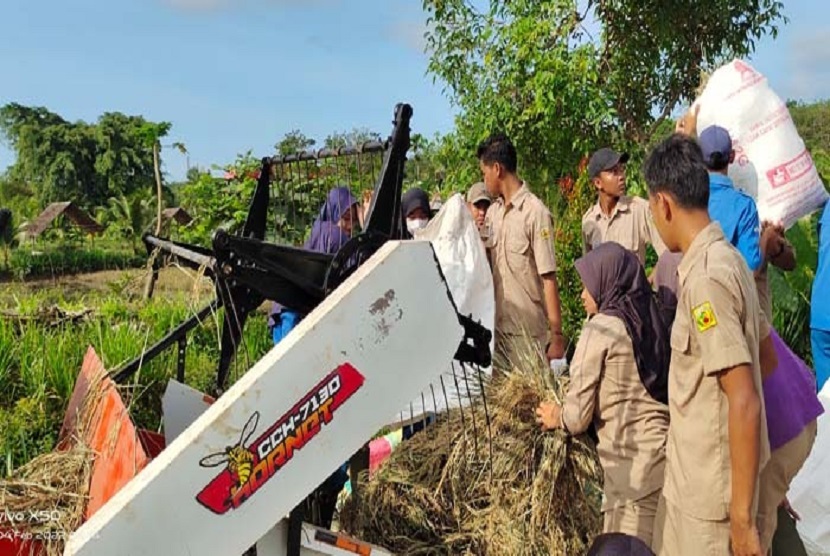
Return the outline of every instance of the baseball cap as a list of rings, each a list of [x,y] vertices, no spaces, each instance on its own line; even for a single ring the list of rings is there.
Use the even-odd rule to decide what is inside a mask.
[[[732,141],[728,131],[724,128],[719,126],[710,126],[701,132],[699,138],[699,142],[703,155],[705,161],[707,165],[711,163],[713,155],[720,155],[721,160],[728,160],[732,150]]]
[[[471,187],[467,193],[466,198],[466,202],[473,204],[485,200],[492,203],[492,198],[486,188],[485,184],[483,182],[479,182],[471,186]]]
[[[592,155],[588,164],[588,174],[590,179],[597,177],[603,171],[611,169],[619,163],[626,163],[629,159],[629,153],[618,153],[612,149],[608,148],[601,148]]]

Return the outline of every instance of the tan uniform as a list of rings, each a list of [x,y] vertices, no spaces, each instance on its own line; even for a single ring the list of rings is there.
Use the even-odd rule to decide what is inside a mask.
[[[762,550],[770,549],[778,523],[778,507],[784,499],[792,481],[803,465],[810,453],[815,442],[817,431],[817,423],[814,419],[803,431],[790,441],[773,451],[767,464],[763,469],[760,476],[758,514],[757,520]]]
[[[678,269],[680,289],[676,316],[671,335],[672,357],[669,378],[669,401],[671,420],[667,446],[666,477],[655,536],[655,551],[662,556],[730,554],[729,510],[731,498],[731,468],[728,423],[728,399],[719,385],[718,374],[723,370],[746,364],[753,367],[755,384],[761,403],[760,450],[759,469],[763,469],[769,457],[768,437],[764,415],[759,353],[759,340],[769,335],[768,325],[762,316],[753,279],[740,253],[726,240],[718,223],[712,223],[701,231],[685,254]]]
[[[571,382],[563,408],[562,421],[571,433],[584,432],[592,421],[596,422],[599,441],[597,449],[604,473],[604,494],[602,508],[604,515],[604,532],[619,532],[636,536],[651,546],[658,500],[664,479],[666,436],[669,426],[669,408],[651,397],[641,382],[631,341],[622,319],[598,313],[584,325],[571,364]]]
[[[605,242],[611,241],[617,243],[638,256],[641,264],[645,264],[646,256],[646,245],[651,244],[659,256],[665,251],[665,247],[654,225],[652,216],[647,201],[639,197],[621,196],[611,214],[606,216],[597,202],[583,215],[582,226],[583,252],[587,252]]]
[[[489,243],[493,271],[496,311],[496,349],[508,357],[515,337],[527,332],[539,343],[540,349],[544,349],[549,340],[549,323],[544,300],[542,276],[556,271],[552,217],[544,203],[531,193],[524,183],[508,204],[501,198],[497,199],[487,212],[486,225],[491,231]]]

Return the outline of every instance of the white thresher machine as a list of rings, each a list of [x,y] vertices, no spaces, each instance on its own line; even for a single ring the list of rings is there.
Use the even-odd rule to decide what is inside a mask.
[[[401,193],[410,135],[411,106],[403,104],[396,106],[393,132],[386,141],[363,145],[356,154],[372,151],[383,154],[371,205],[362,230],[335,255],[327,255],[265,241],[273,177],[289,164],[344,154],[343,149],[264,159],[244,227],[239,235],[216,231],[212,250],[146,235],[145,244],[194,268],[204,268],[216,286],[217,299],[135,360],[111,374],[116,383],[126,381],[140,366],[169,347],[179,345],[179,381],[183,381],[185,336],[210,312],[224,305],[220,358],[215,389],[217,399],[68,539],[66,556],[220,556],[250,554],[261,556],[388,554],[385,550],[305,522],[304,503],[343,461],[357,462],[368,440],[408,402],[432,388],[449,364],[459,367],[462,381],[481,381],[480,368],[489,366],[491,332],[457,309],[430,242],[404,240]],[[293,331],[226,391],[228,372],[248,316],[267,299],[307,315]]]

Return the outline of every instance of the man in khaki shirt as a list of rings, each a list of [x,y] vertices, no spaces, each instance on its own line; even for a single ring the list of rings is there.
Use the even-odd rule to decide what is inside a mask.
[[[563,357],[565,348],[561,330],[561,310],[557,283],[552,218],[547,208],[517,176],[517,154],[512,142],[505,135],[495,134],[479,145],[477,153],[484,182],[489,192],[496,200],[487,212],[485,227],[491,231],[487,245],[493,270],[496,311],[496,354],[502,358],[502,364],[511,362],[517,341],[524,334],[528,334],[546,354],[549,360]]]
[[[655,225],[668,250],[684,252],[678,271],[679,286],[678,305],[671,336],[672,356],[669,377],[669,405],[671,422],[667,446],[666,479],[657,520],[654,548],[658,554],[672,556],[711,554],[761,555],[759,532],[756,525],[759,473],[770,456],[762,396],[762,371],[769,372],[777,365],[766,321],[760,308],[753,278],[740,253],[725,239],[719,225],[710,221],[708,213],[709,178],[699,145],[691,138],[674,135],[653,149],[644,168]]]
[[[630,156],[625,153],[620,154],[609,148],[603,148],[593,154],[588,165],[588,174],[598,193],[597,203],[590,208],[582,217],[582,227],[583,252],[587,253],[600,244],[609,241],[616,242],[635,254],[644,266],[646,258],[646,245],[651,244],[659,256],[666,249],[655,228],[647,202],[643,198],[626,196],[625,165]]]

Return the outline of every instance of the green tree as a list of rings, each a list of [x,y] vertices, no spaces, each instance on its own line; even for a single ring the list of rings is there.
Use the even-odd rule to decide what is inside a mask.
[[[826,186],[830,187],[830,99],[811,103],[805,103],[793,101],[788,102],[790,113],[800,135],[811,154],[818,171]]]
[[[643,148],[657,125],[682,101],[692,96],[702,70],[716,66],[726,59],[751,54],[756,40],[767,34],[776,35],[782,17],[782,3],[775,0],[740,0],[727,4],[713,1],[691,2],[684,0],[491,0],[485,12],[466,0],[423,0],[431,24],[426,36],[431,55],[428,72],[445,84],[445,91],[460,111],[456,119],[458,147],[470,154],[479,140],[496,129],[504,131],[514,139],[521,154],[522,173],[534,183],[552,183],[573,170],[581,157],[601,144],[620,144],[623,139]]]
[[[335,132],[327,136],[324,142],[324,147],[328,149],[335,149],[350,146],[357,147],[365,143],[375,141],[380,141],[381,137],[378,133],[374,132],[367,128],[354,128],[350,131]]]
[[[830,153],[830,99],[810,103],[791,101],[787,103],[791,115],[801,137],[804,141],[808,149],[812,151],[819,150]]]
[[[275,146],[276,149],[279,155],[284,156],[286,155],[304,151],[315,145],[316,141],[313,139],[308,137],[299,130],[295,129],[288,132]]]
[[[147,135],[161,137],[169,131],[170,124],[150,122],[139,116],[130,116],[115,112],[103,114],[96,123],[70,122],[42,107],[28,107],[13,102],[0,108],[0,133],[16,153],[16,161],[7,174],[7,180],[31,190],[41,205],[55,201],[72,200],[89,209],[105,203],[110,196],[129,195],[153,184],[153,144]]]
[[[245,221],[250,201],[257,183],[255,177],[261,163],[249,152],[237,157],[234,163],[220,169],[238,177],[226,180],[214,177],[208,172],[202,172],[196,180],[182,185],[179,191],[179,199],[182,206],[186,208],[194,220],[188,227],[181,232],[183,241],[191,242],[208,246],[214,231],[221,227],[233,232],[239,229]]]

